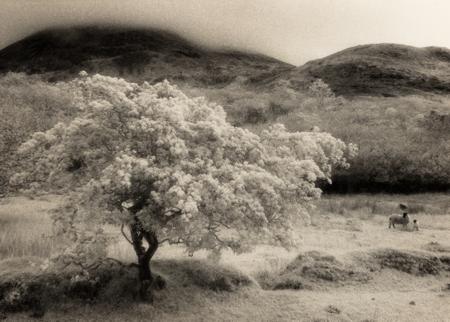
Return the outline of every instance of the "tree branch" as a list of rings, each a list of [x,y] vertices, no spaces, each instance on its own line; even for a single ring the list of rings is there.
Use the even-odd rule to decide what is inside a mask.
[[[227,242],[222,241],[217,235],[216,233],[211,231],[211,233],[219,243],[223,243],[222,244],[227,246]]]
[[[159,245],[163,244],[165,242],[169,242],[170,244],[170,239],[169,238],[165,238],[167,239],[163,239],[162,241],[159,241]]]
[[[182,244],[184,243],[182,239],[180,239],[177,241],[172,240],[169,238],[167,238],[159,242],[159,245],[163,244],[164,242],[168,242],[170,246],[171,245],[178,244]]]
[[[133,243],[127,236],[124,231],[124,224],[122,224],[121,227],[121,232],[125,239],[132,245],[133,245]]]
[[[214,223],[215,223],[219,226],[213,228],[217,228],[221,225],[228,229],[231,229],[231,227],[224,223],[220,221],[214,221]]]
[[[106,258],[105,259],[105,260],[109,260],[115,262],[120,265],[123,266],[125,266],[125,264],[119,260],[114,258],[108,257]]]
[[[166,215],[166,213],[172,212],[176,214],[177,213],[181,212],[183,210],[177,207],[173,207],[173,208],[165,210],[163,213],[163,215]]]
[[[183,213],[182,209],[177,208],[173,208],[171,209],[167,209],[167,210],[163,212],[162,221],[165,226],[169,221],[182,215]],[[165,214],[170,213],[171,211],[172,215],[168,216]]]

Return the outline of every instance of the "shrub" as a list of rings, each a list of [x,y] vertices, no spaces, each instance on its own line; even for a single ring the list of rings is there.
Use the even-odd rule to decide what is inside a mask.
[[[38,76],[31,76],[23,74],[9,73],[0,78],[0,165],[0,194],[6,192],[10,176],[15,172],[18,161],[15,153],[20,144],[30,138],[31,134],[37,131],[43,131],[48,129],[58,121],[66,119],[72,116],[74,111],[70,93],[65,89],[63,84],[51,84],[47,83]]]

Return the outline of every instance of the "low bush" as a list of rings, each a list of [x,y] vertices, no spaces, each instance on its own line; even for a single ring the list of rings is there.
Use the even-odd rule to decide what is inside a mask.
[[[73,104],[70,92],[65,89],[63,84],[49,84],[38,76],[32,76],[20,73],[8,73],[0,77],[0,190],[0,194],[6,192],[10,176],[14,171],[17,164],[16,151],[19,145],[30,138],[34,132],[47,130],[57,122],[65,119],[71,116],[74,112]]]

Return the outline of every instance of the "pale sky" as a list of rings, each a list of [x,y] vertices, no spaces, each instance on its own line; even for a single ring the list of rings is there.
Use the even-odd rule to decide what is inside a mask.
[[[354,45],[373,43],[399,43],[421,47],[426,46],[450,47],[450,0],[0,0],[0,48],[42,29],[53,26],[62,26],[74,24],[113,23],[131,25],[157,27],[173,31],[193,41],[214,47],[228,47],[259,52],[298,65],[312,59],[319,58]]]

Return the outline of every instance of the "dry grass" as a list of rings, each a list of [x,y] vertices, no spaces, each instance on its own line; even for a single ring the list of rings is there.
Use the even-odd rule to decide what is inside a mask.
[[[435,193],[425,193],[427,194],[413,195],[362,194],[342,195],[324,195],[320,200],[316,202],[317,213],[327,213],[345,215],[359,215],[368,216],[376,214],[386,215],[401,212],[398,206],[400,203],[407,204],[409,209],[409,213],[414,214],[418,214],[441,215],[450,214],[450,199],[447,194]]]
[[[115,307],[108,305],[84,306],[68,304],[46,314],[44,320],[72,321],[76,320],[91,321],[103,320],[114,321],[140,321],[148,319],[162,321],[374,321],[445,321],[450,314],[449,300],[450,292],[446,289],[449,273],[435,275],[417,276],[388,268],[373,273],[372,279],[368,283],[360,284],[342,282],[340,286],[325,290],[318,288],[311,290],[263,290],[256,287],[242,289],[237,292],[217,292],[197,287],[185,286],[175,278],[170,284],[171,269],[162,274],[169,277],[169,288],[156,294],[155,305],[137,304]],[[343,266],[351,262],[349,255],[358,252],[364,255],[376,248],[391,248],[408,251],[420,250],[435,251],[427,246],[435,242],[441,246],[434,254],[445,255],[449,244],[450,218],[447,196],[436,194],[425,194],[412,196],[368,195],[348,196],[326,196],[317,204],[311,225],[297,228],[301,242],[297,249],[288,250],[260,245],[251,253],[237,255],[227,251],[222,255],[221,263],[254,277],[263,272],[280,272],[301,253],[317,251],[333,255]],[[54,248],[52,241],[41,237],[49,235],[51,228],[47,212],[57,204],[58,199],[36,200],[17,197],[3,200],[0,206],[0,253],[2,258],[33,255],[46,258]],[[422,205],[423,209],[411,216],[419,220],[421,230],[417,232],[387,229],[387,216],[398,211],[396,207],[399,202]],[[158,251],[156,261],[173,264],[175,275],[179,263],[185,263],[189,258],[181,247],[164,246]],[[133,252],[129,244],[122,241],[110,247],[110,255],[126,262],[135,261]],[[29,320],[27,315],[19,314],[11,317],[12,321]],[[194,255],[195,260],[207,258],[207,252],[199,252]],[[338,308],[340,314],[330,310],[330,306]],[[412,300],[417,305],[409,305]]]
[[[49,211],[58,205],[59,198],[55,196],[45,198],[41,198],[33,200],[23,197],[18,197],[11,199],[3,199],[0,203],[0,259],[15,257],[29,256],[48,257],[53,251],[55,247],[54,243],[50,237],[51,229],[51,221],[49,217]]]

